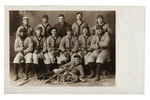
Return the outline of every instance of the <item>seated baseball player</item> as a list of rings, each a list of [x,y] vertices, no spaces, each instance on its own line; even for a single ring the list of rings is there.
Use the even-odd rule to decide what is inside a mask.
[[[45,54],[46,61],[44,62],[47,64],[47,68],[48,72],[50,70],[53,70],[56,66],[57,60],[56,56],[57,58],[60,54],[59,46],[60,44],[61,38],[59,35],[58,37],[57,30],[54,26],[51,30],[51,34],[53,35],[50,35],[47,39],[47,49],[48,53]]]
[[[45,57],[44,59],[44,55],[46,52],[46,38],[43,36],[42,36],[41,32],[42,34],[42,27],[37,27],[35,31],[35,36],[33,38],[34,47],[33,58],[33,64],[35,75],[36,78],[37,76],[37,71],[39,67],[38,64],[39,66],[39,60],[43,60],[44,62]]]
[[[60,54],[60,58],[59,56],[58,59],[57,63],[60,64],[66,63],[70,61],[71,60],[71,56],[75,53],[77,53],[78,49],[79,46],[77,37],[75,36],[73,36],[73,32],[71,28],[67,28],[67,35],[63,37],[60,43],[60,47],[58,48],[63,52]]]
[[[96,81],[100,80],[100,72],[102,65],[106,62],[110,62],[110,49],[109,51],[110,43],[110,38],[109,33],[103,30],[103,27],[102,27],[98,25],[96,27],[96,33],[94,37],[92,38],[90,50],[92,52],[88,57],[88,66],[89,64],[91,74],[90,74],[89,78],[95,77],[94,76],[94,69],[95,69],[95,73],[96,75],[95,79]],[[94,64],[96,61],[96,70],[94,67],[95,67]]]
[[[18,80],[19,76],[18,78],[18,67],[22,64],[20,63],[24,63],[25,62],[26,64],[25,69],[26,67],[25,74],[25,79],[28,79],[29,66],[30,67],[32,63],[32,58],[33,44],[32,40],[30,36],[27,36],[26,31],[24,28],[20,28],[18,31],[17,35],[18,35],[15,40],[14,49],[17,54],[15,57],[13,61],[15,68],[15,80]]]
[[[90,53],[89,49],[91,45],[92,36],[93,38],[94,34],[91,33],[90,35],[88,26],[86,26],[82,28],[82,33],[79,37],[78,39],[79,43],[79,46],[78,53],[84,61],[82,62],[84,62],[84,66],[85,74],[89,74],[89,69],[87,64],[88,62],[88,57],[91,52]]]
[[[82,28],[83,33],[82,31],[83,34],[80,35],[78,41],[79,41],[79,45],[78,54],[82,57],[80,58],[84,58],[85,62],[88,61],[87,60],[86,55],[88,54],[90,46],[91,46],[91,42],[93,36],[95,36],[89,33],[89,28],[85,26],[85,27]],[[85,63],[85,64],[86,64],[86,63]]]
[[[77,75],[77,78],[74,79],[73,82],[76,82],[80,80],[82,81],[86,81],[84,79],[85,76],[82,64],[82,60],[80,56],[76,54],[77,55],[75,55],[72,57],[72,61],[69,62],[61,66],[57,69],[55,69],[49,73],[52,75],[54,75],[50,77],[48,81],[49,82],[54,78],[58,76],[59,74],[63,74],[64,73],[65,75],[65,71],[69,71],[73,74],[71,75]],[[79,75],[78,73],[79,71]]]

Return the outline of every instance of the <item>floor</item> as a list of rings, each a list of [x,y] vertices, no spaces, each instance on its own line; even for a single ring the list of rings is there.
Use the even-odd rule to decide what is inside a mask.
[[[14,75],[11,75],[11,77],[10,82],[12,86],[16,86],[29,87],[34,87],[49,86],[115,86],[115,75],[103,75],[101,76],[101,80],[99,81],[94,81],[94,79],[91,79],[85,78],[86,80],[86,82],[81,82],[81,81],[76,83],[68,82],[61,82],[61,83],[54,80],[55,81],[46,84],[45,82],[48,80],[38,80],[35,78],[31,76],[30,76],[29,80],[25,81],[24,78],[24,74],[20,73],[19,74],[19,80],[15,81],[14,80]]]

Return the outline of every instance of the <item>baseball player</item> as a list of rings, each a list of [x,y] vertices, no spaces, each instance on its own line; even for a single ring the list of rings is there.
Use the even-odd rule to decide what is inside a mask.
[[[78,36],[82,34],[82,28],[84,27],[88,27],[88,24],[84,21],[83,21],[82,17],[82,13],[80,12],[79,11],[76,15],[76,20],[77,18],[76,23],[75,21],[72,25],[72,28],[74,32],[74,35]]]
[[[59,46],[60,44],[61,38],[62,37],[58,36],[57,29],[58,28],[54,27],[51,29],[51,34],[53,35],[50,35],[47,39],[47,51],[48,51],[45,56],[46,60],[45,63],[47,64],[47,68],[48,70],[52,70],[56,67],[57,59],[57,58],[60,54]]]
[[[67,31],[67,35],[63,37],[60,43],[60,47],[59,48],[62,52],[62,53],[58,59],[58,63],[61,64],[63,63],[61,62],[65,62],[65,63],[69,61],[70,60],[72,55],[75,53],[77,53],[79,46],[78,40],[76,36],[73,35],[73,30],[70,28],[68,28]]]
[[[94,77],[94,73],[95,71],[96,76],[95,79],[96,81],[100,80],[100,72],[102,65],[106,62],[110,62],[110,49],[109,51],[110,45],[110,37],[108,32],[105,32],[105,31],[102,26],[97,25],[96,28],[96,33],[92,39],[91,44],[90,50],[92,53],[88,56],[89,60],[88,58],[88,62],[90,69],[90,73],[91,73],[89,77],[90,78]],[[96,70],[94,71],[94,64],[96,61]]]
[[[50,37],[50,32],[52,27],[48,22],[49,18],[48,15],[43,15],[41,20],[41,24],[37,25],[36,29],[38,27],[42,27],[42,36],[45,36],[47,38],[49,35]]]
[[[25,62],[26,64],[25,78],[27,81],[28,77],[29,67],[31,66],[32,62],[32,56],[33,46],[33,42],[31,38],[31,37],[26,34],[26,30],[23,28],[18,28],[20,29],[16,31],[18,31],[17,36],[15,40],[14,49],[17,54],[14,59],[13,61],[15,68],[15,76],[16,74],[15,80],[18,80],[19,76],[18,78],[18,68],[20,64]]]
[[[37,76],[37,71],[39,67],[38,64],[39,66],[39,60],[43,60],[43,62],[45,58],[44,57],[44,56],[46,52],[46,37],[42,35],[42,30],[43,28],[39,26],[39,27],[36,28],[35,32],[35,36],[33,38],[34,47],[33,58],[33,65],[36,78]]]

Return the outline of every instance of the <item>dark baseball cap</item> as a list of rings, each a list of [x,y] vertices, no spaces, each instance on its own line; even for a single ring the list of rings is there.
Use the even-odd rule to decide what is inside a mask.
[[[43,15],[42,18],[47,18],[48,20],[48,15]]]
[[[103,20],[103,15],[99,14],[97,16],[97,20],[98,18],[102,18]]]

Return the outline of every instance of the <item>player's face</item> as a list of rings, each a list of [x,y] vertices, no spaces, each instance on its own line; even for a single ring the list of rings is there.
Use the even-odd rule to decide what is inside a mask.
[[[98,29],[97,28],[96,33],[100,35],[101,33],[102,35],[102,29]]]
[[[23,19],[22,23],[24,24],[22,25],[28,25],[29,24],[29,20],[27,19]]]
[[[79,59],[75,59],[74,61],[75,65],[76,65],[80,64],[80,60]]]
[[[53,37],[57,35],[57,33],[56,29],[53,29],[51,32]]]
[[[65,18],[62,16],[59,17],[59,22],[62,23],[64,23],[65,22]]]
[[[76,16],[77,20],[81,20],[82,18],[81,14],[79,14]]]
[[[41,35],[41,30],[37,29],[36,32],[37,36],[40,37]]]
[[[42,18],[42,22],[44,23],[48,23],[48,18]]]
[[[26,37],[25,32],[20,32],[20,36],[21,38],[25,38]]]
[[[91,33],[91,35],[94,35],[95,34],[95,30],[92,30]]]
[[[72,36],[73,32],[71,31],[67,31],[67,36],[70,37]]]
[[[85,28],[83,30],[83,35],[86,36],[88,35],[88,30],[89,29]]]
[[[103,23],[103,19],[101,17],[97,19],[98,24],[99,23]]]
[[[32,28],[28,28],[28,36],[32,36],[33,35],[33,31]]]

